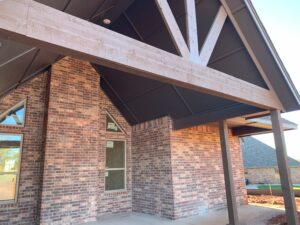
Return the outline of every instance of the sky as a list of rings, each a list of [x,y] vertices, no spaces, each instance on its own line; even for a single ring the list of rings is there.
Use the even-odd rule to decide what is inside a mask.
[[[289,74],[297,89],[300,93],[300,19],[300,0],[251,0],[254,6],[267,31]],[[288,155],[296,159],[300,160],[300,127],[296,130],[292,131],[286,131],[285,134]],[[295,112],[285,113],[281,116],[296,123],[300,126],[300,111],[296,111]],[[256,138],[273,147],[274,147],[273,134],[256,135],[255,138]]]

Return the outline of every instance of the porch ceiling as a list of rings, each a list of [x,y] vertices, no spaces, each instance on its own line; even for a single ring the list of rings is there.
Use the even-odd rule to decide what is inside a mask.
[[[230,118],[264,111],[258,108],[202,93],[140,77],[113,69],[96,65],[92,65],[101,75],[101,87],[116,105],[131,124],[135,124],[163,116],[170,115],[174,120],[175,127],[180,128],[213,121],[220,119]],[[156,5],[154,0],[137,1],[133,0],[85,0],[83,4],[82,0],[36,0],[39,2],[92,22],[169,52],[178,54]],[[59,54],[13,42],[0,34],[0,96],[29,79],[52,64],[62,56]],[[267,86],[234,28],[231,21],[227,18],[208,65],[212,68],[267,89]],[[278,67],[270,63],[270,57],[265,61],[261,61],[265,70],[272,72],[271,80],[278,95],[288,112],[299,108],[297,101]],[[220,5],[219,0],[197,0],[196,7],[198,24],[199,50],[203,44]],[[259,32],[257,28],[253,30],[253,21],[249,21],[249,11],[245,7],[237,11],[244,28],[248,26],[253,35],[253,41],[258,43],[257,45],[266,47],[256,50],[263,55],[269,52],[263,40],[258,40],[256,36]],[[184,37],[186,40],[186,24],[183,0],[168,0],[169,4]],[[109,25],[104,25],[103,18],[108,18],[113,22]],[[235,0],[236,5],[232,5],[237,9],[242,4],[239,0]]]
[[[33,77],[50,66],[52,64],[63,56],[56,52],[52,52],[32,46],[25,45],[11,40],[6,36],[0,33],[0,97],[4,95],[10,90],[15,88],[22,83]],[[111,19],[112,22],[117,19],[120,15],[134,0],[85,0],[84,2],[80,0],[37,0],[37,2],[43,3],[56,9],[93,22],[101,21],[104,15]]]

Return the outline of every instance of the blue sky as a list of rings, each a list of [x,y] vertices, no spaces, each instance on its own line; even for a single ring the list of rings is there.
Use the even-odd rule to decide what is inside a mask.
[[[299,93],[300,87],[300,22],[300,0],[251,0],[256,9],[258,14],[264,25],[272,41],[288,71]],[[286,131],[285,133],[288,155],[300,160],[300,129],[293,131]],[[300,110],[295,112],[287,113],[283,114],[283,117],[300,125]],[[274,146],[274,142],[272,134],[268,134],[255,136],[255,137],[269,145]]]

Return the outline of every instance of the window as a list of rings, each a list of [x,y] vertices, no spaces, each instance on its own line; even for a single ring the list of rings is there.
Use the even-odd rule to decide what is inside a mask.
[[[106,141],[106,159],[105,180],[105,191],[120,190],[125,189],[126,179],[126,160],[125,141],[117,141],[110,140]]]
[[[25,116],[25,106],[26,100],[23,100],[23,101],[19,103],[10,109],[0,115],[0,124],[3,125],[24,126]]]
[[[106,118],[106,131],[115,132],[122,132],[122,129],[120,127],[110,114],[107,113]]]
[[[17,196],[18,183],[20,166],[21,156],[21,149],[22,135],[0,134],[0,202],[7,201],[15,201]]]

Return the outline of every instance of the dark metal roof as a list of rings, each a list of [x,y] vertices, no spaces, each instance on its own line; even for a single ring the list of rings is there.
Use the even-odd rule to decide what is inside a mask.
[[[256,139],[252,137],[245,137],[241,139],[242,144],[242,148],[243,158],[245,168],[273,168],[277,167],[277,160],[276,153],[275,149]],[[300,162],[290,157],[288,157],[288,162],[289,166],[294,167],[300,167]]]
[[[197,92],[152,80],[136,76],[122,72],[102,67],[96,66],[96,68],[101,74],[101,87],[131,124],[135,124],[163,116],[170,115],[173,119],[175,128],[181,128],[199,123],[203,123],[212,122],[223,118],[240,116],[249,113],[253,113],[261,111],[261,109],[243,104],[238,103],[202,93]]]
[[[171,116],[174,120],[175,127],[180,128],[232,117],[264,111],[258,108],[197,92],[151,80],[109,68],[93,65],[96,70],[101,74],[101,87],[112,100],[130,123],[134,124],[167,115]],[[125,35],[172,53],[177,54],[168,32],[156,6],[154,0],[84,0],[54,0],[36,0],[42,3],[108,28]],[[266,39],[258,20],[254,15],[252,7],[239,7],[245,3],[241,0],[231,0],[230,5],[233,9],[237,9],[235,15],[255,51],[275,90],[288,112],[300,108],[298,102],[296,91],[288,80],[288,76],[271,46],[270,41]],[[0,41],[3,45],[0,49],[0,96],[5,94],[11,89],[16,87],[50,65],[62,56],[58,54],[13,42],[0,35]],[[267,89],[266,83],[265,83],[229,19],[227,19],[211,58],[208,66]],[[199,48],[201,48],[220,5],[219,0],[197,0],[196,5],[198,25]],[[185,38],[186,38],[186,25],[184,9],[184,0],[168,0],[174,15]],[[108,26],[102,23],[103,17],[112,19],[112,24]]]

